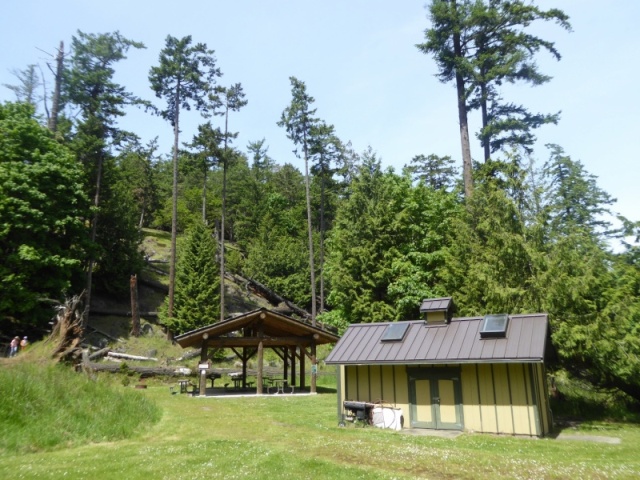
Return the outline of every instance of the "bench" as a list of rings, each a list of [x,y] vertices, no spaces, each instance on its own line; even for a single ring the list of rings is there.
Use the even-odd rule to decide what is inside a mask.
[[[190,381],[188,380],[182,380],[178,381],[180,392],[181,394],[185,393],[194,394],[197,390],[199,387]]]

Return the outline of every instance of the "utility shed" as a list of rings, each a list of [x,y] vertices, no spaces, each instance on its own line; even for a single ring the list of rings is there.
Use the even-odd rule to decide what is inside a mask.
[[[547,314],[508,315],[504,314],[467,318],[448,318],[447,310],[454,306],[450,299],[437,299],[437,302],[424,301],[422,306],[437,312],[437,321],[425,320],[350,325],[325,361],[338,366],[339,418],[343,415],[343,401],[348,400],[392,404],[403,410],[404,428],[446,429],[518,435],[542,436],[550,432],[552,420],[549,407],[544,360],[548,323]]]

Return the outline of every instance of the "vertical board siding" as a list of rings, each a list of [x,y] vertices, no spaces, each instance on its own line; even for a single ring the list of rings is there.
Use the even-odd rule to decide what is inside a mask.
[[[344,394],[346,400],[357,400],[358,392],[358,387],[357,382],[358,378],[357,373],[357,367],[351,366],[345,366],[345,390]]]
[[[475,365],[463,365],[461,371],[461,379],[462,399],[465,429],[469,431],[482,431],[482,419],[480,409],[480,402],[478,385]]]
[[[493,377],[495,394],[496,410],[498,429],[498,433],[509,434],[515,433],[513,427],[512,415],[506,364],[493,364]]]
[[[381,366],[382,389],[382,393],[381,397],[384,402],[392,404],[396,403],[395,385],[394,368],[393,366]]]
[[[371,402],[376,402],[381,401],[383,397],[382,392],[382,384],[380,374],[381,367],[378,365],[373,365],[369,367],[369,398]]]
[[[407,370],[405,366],[394,366],[395,381],[396,389],[396,406],[402,409],[405,420],[405,425],[409,425],[409,386]]]
[[[540,434],[542,435],[550,432],[550,425],[551,421],[548,410],[545,406],[549,404],[544,400],[548,398],[548,391],[546,381],[546,376],[543,364],[536,364],[534,367],[534,371],[536,375],[536,382],[537,392],[536,405],[544,406],[537,409],[539,411],[538,416],[539,416]]]
[[[478,380],[479,386],[482,421],[482,432],[498,433],[498,428],[496,414],[493,379],[491,365],[487,364],[478,364],[478,371],[479,375]]]
[[[512,409],[513,415],[514,433],[519,434],[532,435],[532,426],[530,423],[530,401],[527,397],[526,379],[524,378],[522,365],[512,364],[508,366],[508,373],[510,382]]]

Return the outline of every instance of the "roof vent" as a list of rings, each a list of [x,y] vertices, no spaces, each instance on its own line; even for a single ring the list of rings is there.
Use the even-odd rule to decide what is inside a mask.
[[[509,316],[506,314],[491,314],[485,316],[480,333],[480,338],[502,338],[506,337],[506,333],[508,326]]]
[[[428,325],[444,325],[450,322],[455,310],[455,306],[452,297],[443,297],[445,298],[424,299],[420,307],[420,313],[425,315],[425,320]]]
[[[388,325],[380,341],[383,342],[399,342],[403,340],[410,324],[406,322],[398,322],[396,323],[392,323]]]

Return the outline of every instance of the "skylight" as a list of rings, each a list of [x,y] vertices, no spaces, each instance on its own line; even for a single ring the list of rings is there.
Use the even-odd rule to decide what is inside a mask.
[[[390,324],[386,329],[381,340],[383,342],[395,342],[402,341],[409,327],[409,323],[403,322],[399,322]]]
[[[484,316],[484,320],[480,334],[481,338],[501,338],[505,337],[509,318],[507,314],[493,314]]]

